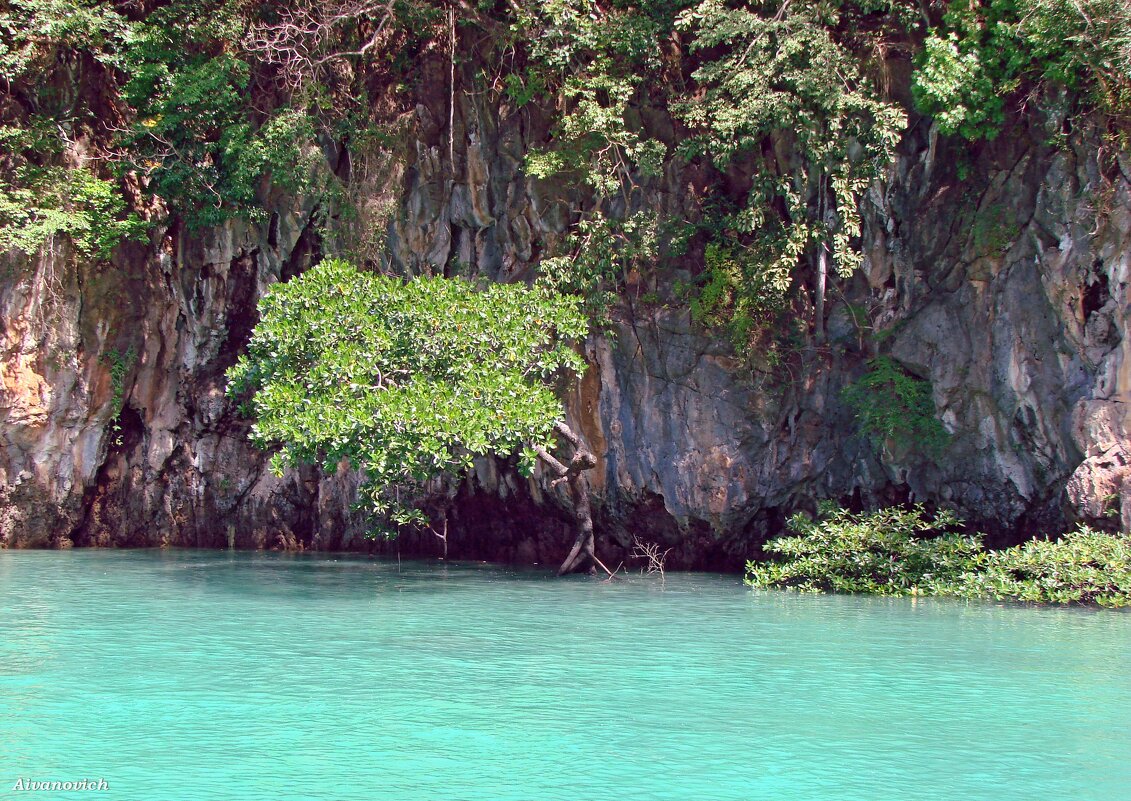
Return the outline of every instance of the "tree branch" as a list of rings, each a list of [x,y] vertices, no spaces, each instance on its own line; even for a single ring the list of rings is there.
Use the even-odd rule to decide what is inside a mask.
[[[560,421],[554,424],[554,428],[568,441],[576,448],[582,448],[580,437],[565,423]]]
[[[570,471],[564,464],[539,445],[535,445],[533,449],[538,456],[556,473],[559,479],[564,479],[569,475]]]

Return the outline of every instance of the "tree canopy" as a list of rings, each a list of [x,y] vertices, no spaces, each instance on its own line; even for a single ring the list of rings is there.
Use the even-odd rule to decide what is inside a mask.
[[[356,269],[345,261],[327,260],[295,279],[272,287],[259,304],[260,318],[246,352],[229,371],[229,393],[238,399],[249,396],[246,410],[256,417],[251,436],[262,447],[282,446],[275,458],[275,467],[317,462],[332,470],[343,458],[364,472],[375,512],[388,513],[396,523],[422,519],[421,514],[396,503],[391,488],[409,488],[441,474],[458,474],[470,467],[475,456],[521,452],[520,468],[532,470],[539,449],[548,453],[554,446],[555,426],[563,420],[563,407],[554,390],[555,378],[566,372],[580,373],[585,363],[570,346],[587,334],[587,323],[576,299],[521,285],[494,284],[482,289],[463,279],[421,277],[409,281]]]

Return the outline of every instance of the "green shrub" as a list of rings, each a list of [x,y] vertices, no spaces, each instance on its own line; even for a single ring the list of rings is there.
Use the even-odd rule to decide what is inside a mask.
[[[117,54],[129,34],[129,22],[109,4],[83,0],[13,0],[0,5],[0,80],[4,85],[8,100],[0,111],[0,250],[15,250],[29,255],[68,243],[79,257],[105,259],[122,238],[144,239],[148,226],[128,210],[117,185],[89,166],[98,163],[98,152],[86,151],[80,159],[63,156],[90,126],[91,113],[84,98],[59,89],[62,81],[72,82],[75,63],[99,63],[108,71],[118,66]]]
[[[124,353],[112,348],[100,357],[100,361],[107,365],[110,373],[112,394],[111,401],[111,406],[114,410],[115,419],[120,415],[125,395],[125,380],[136,363],[138,356],[136,349],[131,345]]]
[[[862,431],[880,445],[889,439],[899,447],[920,446],[929,453],[937,453],[948,443],[949,435],[937,417],[930,382],[912,375],[886,354],[870,360],[868,373],[844,390],[843,399],[853,410]]]
[[[88,52],[100,61],[113,65],[115,49],[128,35],[128,21],[108,4],[91,0],[10,0],[0,5],[0,78],[7,84],[30,78],[37,81],[49,70],[59,51],[76,50]]]
[[[1111,607],[1131,606],[1131,539],[1127,535],[1102,532],[1083,526],[1058,540],[1036,540],[989,554],[981,570],[967,577],[960,594],[970,597],[990,597],[1045,603],[1088,603]]]
[[[617,294],[631,271],[645,272],[653,268],[660,254],[660,222],[657,214],[638,211],[624,219],[614,219],[598,213],[580,221],[566,243],[568,255],[545,258],[540,262],[538,283],[553,292],[578,296],[587,315],[598,324],[604,325],[610,321],[609,313],[617,298]]]
[[[966,535],[952,531],[961,522],[945,511],[928,521],[921,506],[909,509],[890,508],[862,515],[835,509],[816,522],[801,514],[790,519],[789,526],[796,533],[769,541],[763,548],[770,561],[747,563],[746,583],[755,588],[784,588],[816,592],[847,592],[886,595],[923,594],[1061,604],[1081,603],[1112,607],[1131,606],[1131,538],[1126,534],[1110,534],[1083,527],[1056,540],[1039,539],[999,551],[983,551],[981,535]]]
[[[778,317],[788,306],[788,291],[792,282],[792,271],[769,259],[756,247],[743,246],[735,242],[724,244],[713,242],[706,245],[704,256],[705,270],[699,278],[698,291],[691,294],[690,309],[692,319],[698,324],[724,332],[739,355],[750,358],[763,333],[772,328]]]
[[[727,225],[735,233],[758,239],[769,272],[791,274],[808,264],[815,267],[825,253],[835,274],[846,278],[863,262],[858,242],[861,232],[860,200],[874,180],[886,174],[907,121],[902,110],[877,89],[854,50],[858,43],[849,32],[860,8],[854,3],[825,3],[812,0],[791,3],[757,2],[734,5],[716,0],[705,0],[681,14],[676,27],[690,32],[689,50],[703,57],[692,76],[700,89],[672,106],[693,133],[679,147],[684,157],[708,156],[721,171],[752,158],[752,184],[741,209],[728,217]]]
[[[249,208],[254,203],[257,173],[245,168],[246,152],[251,145],[252,130],[246,114],[244,97],[249,79],[249,65],[228,53],[213,57],[170,57],[166,63],[154,46],[143,48],[135,48],[132,78],[125,88],[126,100],[138,109],[139,120],[124,143],[133,169],[149,179],[149,190],[166,201],[194,227],[217,224]]]
[[[600,4],[585,0],[536,0],[515,6],[515,18],[509,33],[528,47],[529,59],[526,70],[504,79],[507,94],[521,106],[540,93],[557,100],[560,110],[553,132],[554,146],[530,151],[526,158],[527,173],[540,179],[565,174],[592,188],[600,196],[629,195],[641,178],[659,174],[667,149],[662,142],[647,137],[628,111],[649,93],[645,75],[659,72],[664,35],[670,33],[678,3],[650,2],[632,5]]]
[[[146,177],[149,191],[165,200],[192,227],[215,225],[237,216],[256,218],[264,214],[256,198],[261,179],[269,175],[274,185],[294,193],[309,188],[317,155],[315,122],[302,105],[286,105],[267,112],[255,109],[250,101],[252,68],[249,54],[241,54],[238,44],[245,24],[239,4],[222,0],[207,2],[176,0],[137,23],[121,59],[126,79],[122,91],[123,99],[136,111],[136,121],[121,141],[127,167]]]
[[[837,509],[818,521],[796,514],[789,522],[789,528],[797,534],[770,540],[764,547],[765,552],[773,557],[773,561],[747,563],[746,582],[756,588],[787,588],[813,592],[856,592],[881,595],[942,594],[955,592],[967,573],[976,569],[984,558],[980,538],[948,531],[961,523],[954,515],[944,511],[930,521],[920,505],[909,510],[890,508],[867,514],[857,514]]]

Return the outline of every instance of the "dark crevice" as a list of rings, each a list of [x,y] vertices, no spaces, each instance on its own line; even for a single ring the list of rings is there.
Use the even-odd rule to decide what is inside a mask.
[[[1082,299],[1082,313],[1085,324],[1097,312],[1106,305],[1110,297],[1109,281],[1107,276],[1102,270],[1102,262],[1097,262],[1094,267],[1093,280],[1085,287]]]
[[[232,261],[228,275],[229,293],[225,323],[226,339],[218,354],[215,364],[216,370],[223,372],[235,363],[238,355],[244,348],[258,319],[256,304],[256,255],[251,254]]]
[[[287,281],[304,272],[320,260],[322,253],[322,240],[317,228],[312,222],[308,222],[301,231],[289,255],[282,266],[280,280]]]
[[[145,432],[144,423],[138,409],[128,406],[123,408],[108,435],[110,439],[106,456],[96,475],[94,482],[86,488],[82,502],[82,521],[70,536],[75,546],[140,546],[150,544],[141,519],[132,519],[128,512],[128,500],[134,489],[129,470],[130,456],[142,445]]]

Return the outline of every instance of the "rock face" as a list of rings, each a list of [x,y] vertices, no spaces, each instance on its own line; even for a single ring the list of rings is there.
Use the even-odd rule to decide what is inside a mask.
[[[603,549],[613,560],[628,553],[635,535],[671,548],[669,566],[735,567],[791,513],[824,497],[867,506],[911,499],[950,506],[1003,541],[1063,528],[1076,519],[1131,526],[1129,279],[1131,271],[1131,155],[1101,155],[1097,136],[1079,128],[1060,149],[1046,145],[1044,132],[1017,127],[975,153],[937,139],[924,122],[907,136],[890,179],[865,202],[865,269],[831,297],[827,345],[794,351],[773,374],[743,371],[727,346],[692,324],[678,305],[622,308],[612,337],[596,336],[586,345],[591,369],[568,398],[569,418],[601,459],[594,476]],[[350,509],[357,477],[304,470],[273,478],[223,389],[223,376],[255,323],[255,302],[267,285],[302,272],[323,249],[312,202],[276,200],[270,220],[195,234],[159,231],[151,247],[123,246],[111,266],[80,264],[61,251],[29,262],[7,260],[0,275],[0,543],[12,547],[88,545],[172,545],[383,550],[435,554],[440,540],[426,531],[390,544],[365,539],[366,522]],[[446,100],[417,107],[414,137],[365,201],[390,211],[383,231],[387,266],[409,272],[459,271],[508,281],[526,277],[547,245],[564,237],[578,199],[561,185],[525,178],[522,155],[547,135],[529,110],[490,108],[481,96],[465,95],[448,132]],[[483,463],[460,490],[449,543],[451,555],[546,563],[561,558],[571,535],[559,496],[497,463]],[[951,438],[937,453],[906,443],[876,443],[859,431],[841,395],[880,350],[932,385],[936,409]],[[646,191],[647,203],[670,214],[682,213],[697,177],[672,165]],[[966,158],[965,179],[951,166]]]

